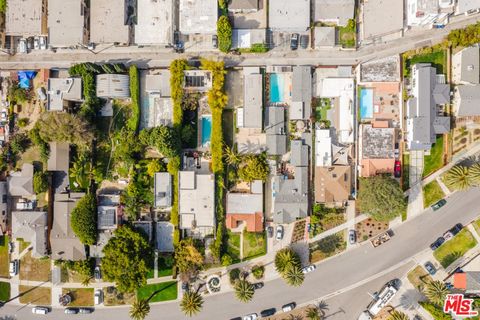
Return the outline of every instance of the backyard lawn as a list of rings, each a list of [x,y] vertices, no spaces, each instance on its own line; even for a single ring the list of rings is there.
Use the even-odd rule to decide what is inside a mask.
[[[433,280],[429,274],[427,272],[422,266],[419,265],[416,267],[408,273],[407,277],[408,279],[414,287],[421,291],[425,285],[427,283]]]
[[[50,279],[51,263],[51,259],[36,259],[31,257],[31,250],[21,259],[20,264],[20,280],[43,281],[49,281]]]
[[[450,240],[446,242],[439,248],[434,251],[433,255],[441,264],[445,268],[452,264],[456,260],[462,256],[470,249],[474,247],[477,243],[477,242],[471,233],[467,229],[463,229],[463,230]]]
[[[62,290],[62,294],[70,293],[72,297],[72,302],[67,306],[71,307],[88,306],[93,306],[94,302],[94,289],[92,288],[63,288]]]
[[[20,296],[19,300],[21,304],[49,305],[51,304],[51,288],[45,287],[38,287],[19,285],[19,290]]]
[[[244,260],[250,259],[256,257],[266,254],[266,241],[264,232],[258,233],[244,231],[243,236],[243,251],[244,249],[243,256]]]
[[[177,281],[168,281],[170,282],[165,282],[154,284],[150,284],[142,287],[137,290],[137,299],[149,299],[152,294],[158,292],[148,301],[153,302],[157,302],[164,301],[173,300],[177,299]]]
[[[411,66],[417,63],[431,63],[437,70],[437,74],[446,74],[446,57],[445,50],[439,50],[431,53],[415,55],[410,57],[405,57],[404,70],[404,77],[408,77],[411,70]]]
[[[427,176],[443,167],[444,164],[443,159],[443,136],[438,136],[435,143],[432,147],[429,156],[424,156],[424,164],[423,177],[427,177]]]
[[[240,234],[238,233],[233,233],[229,231],[228,232],[228,246],[227,250],[228,254],[232,257],[234,263],[235,262],[239,262],[240,260]]]
[[[10,299],[10,283],[6,282],[0,282],[0,301],[4,301],[4,302]]]
[[[8,236],[3,236],[1,237],[0,238],[0,277],[8,277],[9,275],[9,263],[8,244],[9,240]]]
[[[430,206],[440,200],[445,196],[443,191],[437,181],[434,180],[423,187],[424,203],[424,208],[426,208]]]

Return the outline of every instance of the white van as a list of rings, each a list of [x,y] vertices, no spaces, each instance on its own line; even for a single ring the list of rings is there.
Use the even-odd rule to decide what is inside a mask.
[[[18,273],[18,260],[14,260],[10,262],[9,269],[9,273],[11,277],[16,276]]]
[[[95,305],[98,305],[102,303],[102,299],[103,295],[102,296],[102,291],[101,289],[97,289],[96,291],[95,289],[94,297],[94,301]]]
[[[32,308],[32,312],[33,314],[37,314],[46,315],[48,312],[49,314],[49,309],[46,307],[42,307],[36,306],[38,307],[34,307]]]

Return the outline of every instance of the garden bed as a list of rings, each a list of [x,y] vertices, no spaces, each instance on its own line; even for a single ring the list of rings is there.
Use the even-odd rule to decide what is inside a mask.
[[[459,258],[463,256],[466,252],[476,246],[477,242],[471,233],[466,229],[464,229],[457,234],[457,235],[434,251],[433,255],[440,263],[444,268],[446,268],[455,261]]]
[[[411,284],[420,291],[422,291],[425,285],[429,282],[433,280],[431,277],[422,266],[418,265],[406,275]]]
[[[137,290],[137,299],[150,299],[149,302],[156,302],[173,300],[177,300],[177,281],[168,281],[170,282],[165,282],[154,284],[150,284],[142,287]]]
[[[445,195],[438,182],[436,181],[432,181],[423,187],[424,204],[424,208],[426,208],[444,198]]]
[[[9,300],[10,298],[10,283],[6,282],[0,282],[0,301],[2,301],[4,302]]]
[[[68,293],[70,294],[72,298],[72,302],[68,304],[69,307],[92,306],[93,306],[94,302],[94,289],[92,288],[63,288],[62,290],[62,294],[66,294]]]
[[[418,54],[411,56],[404,56],[404,69],[403,71],[404,77],[409,77],[410,73],[411,66],[418,63],[431,63],[433,67],[437,68],[437,74],[446,74],[446,54],[445,50],[438,50],[430,53]]]
[[[240,261],[240,234],[238,233],[234,233],[230,231],[227,231],[228,240],[227,245],[227,253],[231,256],[234,263]]]
[[[365,241],[382,233],[388,230],[389,226],[388,222],[383,222],[377,221],[372,218],[367,219],[362,221],[356,224],[355,227],[356,232],[358,241]]]

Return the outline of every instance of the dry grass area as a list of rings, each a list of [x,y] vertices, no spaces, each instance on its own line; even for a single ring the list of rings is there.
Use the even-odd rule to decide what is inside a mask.
[[[357,238],[359,242],[364,241],[376,236],[377,235],[387,230],[388,230],[389,226],[388,222],[380,222],[370,218],[367,219],[360,222],[355,225],[355,229],[357,233]]]
[[[36,287],[20,285],[19,288],[20,297],[19,299],[20,303],[24,304],[45,305],[51,305],[51,288],[45,287]]]
[[[51,259],[38,259],[32,258],[30,250],[21,260],[20,263],[20,280],[43,281],[50,281],[51,275]]]
[[[63,288],[62,290],[62,294],[66,294],[69,293],[72,297],[72,301],[68,306],[72,307],[87,306],[93,306],[94,301],[94,289],[92,288]]]
[[[407,277],[411,284],[420,291],[422,291],[423,287],[429,282],[433,280],[432,278],[422,266],[418,265],[412,270],[408,273]]]
[[[108,287],[103,289],[104,299],[104,305],[107,306],[114,306],[119,305],[132,304],[135,299],[136,294],[134,293],[121,293],[117,291],[115,287]]]

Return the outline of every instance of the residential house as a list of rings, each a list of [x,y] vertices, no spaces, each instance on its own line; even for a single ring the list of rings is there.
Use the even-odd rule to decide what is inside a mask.
[[[274,31],[291,32],[305,32],[310,26],[310,0],[298,0],[294,1],[276,0],[269,0],[269,28]]]
[[[438,105],[444,105],[450,103],[450,87],[445,82],[444,75],[436,75],[436,69],[429,64],[423,63],[412,65],[412,78],[411,97],[407,102],[407,136],[406,134],[408,150],[430,150],[432,145],[436,140],[436,135],[449,132],[450,128],[450,117],[446,116],[439,116]]]
[[[244,104],[243,108],[237,108],[237,127],[244,128],[251,128],[262,129],[263,111],[263,75],[258,67],[254,67],[250,68],[244,68]]]
[[[337,205],[342,205],[349,200],[349,196],[351,195],[352,183],[352,167],[347,165],[337,165],[333,166],[325,166],[323,167],[315,166],[315,202],[322,203]]]
[[[285,171],[280,175],[276,175],[273,179],[272,185],[273,199],[273,221],[280,224],[291,223],[298,219],[304,218],[308,215],[309,199],[309,147],[300,140],[293,140],[291,143],[291,154],[290,165],[293,172]]]
[[[40,258],[48,254],[47,233],[48,226],[47,223],[47,213],[43,211],[12,211],[12,236],[16,239],[23,239],[23,241],[31,243],[32,247],[32,257],[36,258]]]
[[[179,9],[179,31],[183,34],[187,35],[194,34],[216,34],[217,32],[218,4],[217,0],[180,0]]]
[[[227,195],[226,216],[226,225],[228,229],[232,230],[243,231],[244,227],[249,232],[263,232],[263,222],[264,218],[263,213],[263,181],[257,180],[250,183],[250,193],[229,192]]]
[[[156,230],[155,234],[156,238],[155,243],[155,248],[158,252],[165,253],[170,253],[174,252],[173,238],[174,230],[174,226],[170,222],[162,221],[157,221],[156,224]]]
[[[317,22],[328,23],[332,23],[339,26],[346,26],[349,19],[354,19],[355,7],[355,0],[314,0],[314,21]]]
[[[424,26],[429,25],[434,23],[438,23],[445,22],[446,18],[453,12],[453,1],[425,0],[407,0],[406,6],[407,14],[407,25],[412,26]]]
[[[323,27],[315,27],[314,30],[314,43],[315,49],[328,48],[334,47],[336,44],[336,28],[334,27],[327,27],[321,26]]]
[[[404,1],[371,0],[363,1],[363,8],[361,11],[363,15],[360,27],[361,42],[370,42],[376,40],[391,40],[401,37],[403,33],[404,23]]]
[[[458,117],[456,118],[465,117],[480,116],[480,85],[460,85],[456,87],[454,95],[454,114]]]
[[[90,257],[101,258],[104,256],[103,249],[108,242],[113,236],[115,231],[119,224],[121,213],[122,215],[122,209],[120,205],[120,195],[115,193],[113,194],[103,194],[103,193],[97,196],[97,240],[95,244],[90,246]]]
[[[129,76],[124,74],[101,74],[96,76],[96,93],[97,97],[102,98],[114,98],[112,99],[129,98],[130,96],[130,87]]]
[[[213,80],[211,71],[207,70],[185,70],[184,73],[184,90],[191,92],[206,92],[212,88]]]
[[[259,9],[259,1],[261,0],[229,0],[228,7],[228,11],[234,13],[246,13],[257,12]]]
[[[33,198],[36,196],[33,190],[33,179],[34,169],[33,165],[28,163],[23,163],[21,171],[11,173],[7,179],[8,185],[8,195],[12,197]]]
[[[132,223],[135,228],[139,231],[145,235],[149,242],[152,242],[153,238],[153,221],[145,220],[138,220],[140,221],[135,221]]]
[[[8,220],[7,211],[7,192],[8,194],[7,186],[7,182],[5,181],[0,181],[0,236],[5,234],[7,231]]]
[[[373,121],[373,124],[361,124],[359,128],[359,174],[363,177],[368,177],[380,174],[387,173],[392,174],[394,171],[395,157],[394,153],[395,135],[395,128],[389,128],[388,121]]]
[[[88,41],[89,11],[87,4],[85,0],[48,0],[48,42],[51,47],[69,47],[84,46]]]
[[[310,66],[293,66],[292,83],[292,93],[291,102],[289,108],[289,120],[309,120],[311,116],[312,87],[312,75]]]
[[[85,246],[73,231],[71,227],[71,214],[77,203],[84,195],[84,193],[57,193],[54,195],[53,214],[53,225],[50,234],[51,256],[53,260],[70,260],[74,261],[83,260],[86,258]]]
[[[478,46],[473,46],[464,49],[452,56],[452,75],[453,81],[457,84],[454,91],[454,96],[453,111],[457,118],[464,118],[461,120],[465,120],[469,117],[480,116],[480,50]]]
[[[479,11],[480,9],[480,0],[457,0],[456,3],[455,10],[455,14],[458,15],[463,14],[467,15],[475,13]],[[444,0],[442,1],[446,1],[448,0]]]
[[[284,155],[287,151],[287,135],[285,117],[285,111],[283,107],[277,107],[269,106],[266,111],[265,128],[266,135],[267,153],[270,155]]]
[[[128,11],[127,0],[95,0],[90,2],[90,42],[104,44],[115,44],[128,45],[130,42],[130,28],[127,11]],[[138,1],[140,10],[142,1]]]
[[[60,171],[68,173],[69,169],[69,143],[63,142],[50,142],[49,146],[50,151],[49,158],[47,164],[47,171]]]
[[[315,134],[315,166],[327,167],[332,165],[332,139],[330,129],[316,129]]]
[[[191,236],[202,238],[210,234],[214,234],[215,224],[215,180],[213,174],[200,174],[193,171],[179,171],[179,213],[180,217],[179,228]]]
[[[5,20],[5,34],[9,36],[30,37],[35,36],[46,35],[47,31],[46,27],[47,19],[46,0],[9,0],[6,7]]]
[[[480,272],[476,271],[467,271],[465,272],[458,272],[454,273],[453,278],[453,284],[455,290],[461,291],[457,293],[462,293],[469,297],[480,297]]]
[[[167,172],[157,172],[154,176],[154,208],[167,208],[171,207],[172,203],[172,179],[171,175]]]
[[[82,100],[82,78],[48,78],[47,95],[47,111],[63,111],[70,103],[81,102]]]
[[[401,80],[400,69],[401,71],[400,55],[395,55],[369,61],[361,64],[360,67],[360,83],[399,83]]]
[[[135,27],[135,43],[139,45],[168,45],[173,43],[174,22],[175,14],[173,0],[163,0],[159,1],[155,0],[137,0],[137,23]]]
[[[142,120],[143,124],[142,127],[150,128],[162,125],[168,126],[172,126],[173,120],[173,102],[171,98],[170,83],[170,70],[162,70],[153,74],[147,74],[145,77],[145,90],[147,95],[147,99],[143,100],[142,103],[147,105],[143,108],[148,112],[142,112]]]
[[[266,41],[266,29],[232,29],[232,49],[247,49],[251,48],[254,44],[258,45],[261,44],[263,45]]]

